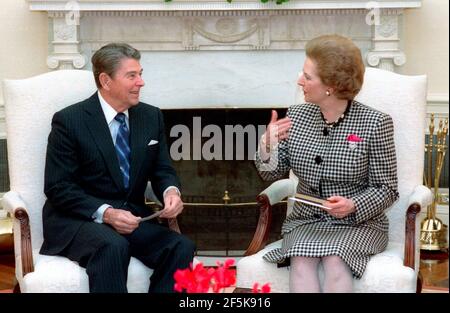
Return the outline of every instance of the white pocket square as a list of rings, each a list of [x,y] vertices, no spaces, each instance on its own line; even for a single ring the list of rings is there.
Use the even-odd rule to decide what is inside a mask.
[[[149,144],[148,142],[148,146],[154,145],[159,143],[158,142],[157,140],[156,140],[150,140]]]

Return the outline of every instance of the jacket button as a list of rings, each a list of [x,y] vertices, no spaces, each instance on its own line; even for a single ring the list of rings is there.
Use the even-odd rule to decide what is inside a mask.
[[[315,213],[314,212],[313,217],[318,219],[321,218],[321,215],[317,213]]]
[[[320,165],[323,161],[323,160],[320,155],[317,155],[315,158],[315,160],[316,164]]]

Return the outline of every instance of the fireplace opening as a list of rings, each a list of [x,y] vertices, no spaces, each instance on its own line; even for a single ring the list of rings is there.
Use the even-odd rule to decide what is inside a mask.
[[[255,167],[253,159],[260,137],[263,133],[271,115],[271,109],[183,109],[179,110],[163,110],[167,141],[173,164],[181,182],[184,211],[178,218],[181,232],[193,240],[197,246],[197,256],[242,256],[252,239],[259,217],[259,210],[255,197],[272,183],[261,179]],[[279,239],[279,232],[285,216],[286,202],[274,206],[269,243]],[[278,109],[278,116],[283,117],[286,113],[286,109]]]

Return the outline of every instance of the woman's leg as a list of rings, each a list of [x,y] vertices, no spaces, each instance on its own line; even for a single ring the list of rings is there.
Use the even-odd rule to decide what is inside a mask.
[[[323,287],[323,291],[327,293],[351,293],[353,290],[353,276],[351,270],[347,264],[338,256],[333,255],[331,256],[327,256],[322,258],[322,263],[324,268],[325,276]]]
[[[320,287],[318,273],[318,265],[320,261],[320,258],[298,257],[291,257],[290,264],[290,292],[295,293],[320,293]]]

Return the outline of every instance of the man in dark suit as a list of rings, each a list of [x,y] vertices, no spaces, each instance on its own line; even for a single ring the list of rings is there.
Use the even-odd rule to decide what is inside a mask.
[[[183,206],[180,196],[178,179],[170,161],[165,137],[162,113],[158,108],[139,102],[140,89],[144,86],[139,51],[126,44],[107,44],[92,56],[93,71],[98,91],[88,99],[63,109],[54,115],[48,142],[45,172],[45,192],[47,199],[43,209],[43,223],[44,241],[41,254],[65,256],[85,267],[89,278],[90,292],[127,292],[126,282],[130,256],[134,256],[153,270],[149,292],[173,292],[174,282],[173,275],[176,270],[188,267],[193,258],[195,246],[189,239],[153,221],[140,222],[141,218],[151,214],[144,204],[144,192],[150,179],[155,195],[165,204],[160,218],[173,218],[182,212]]]

